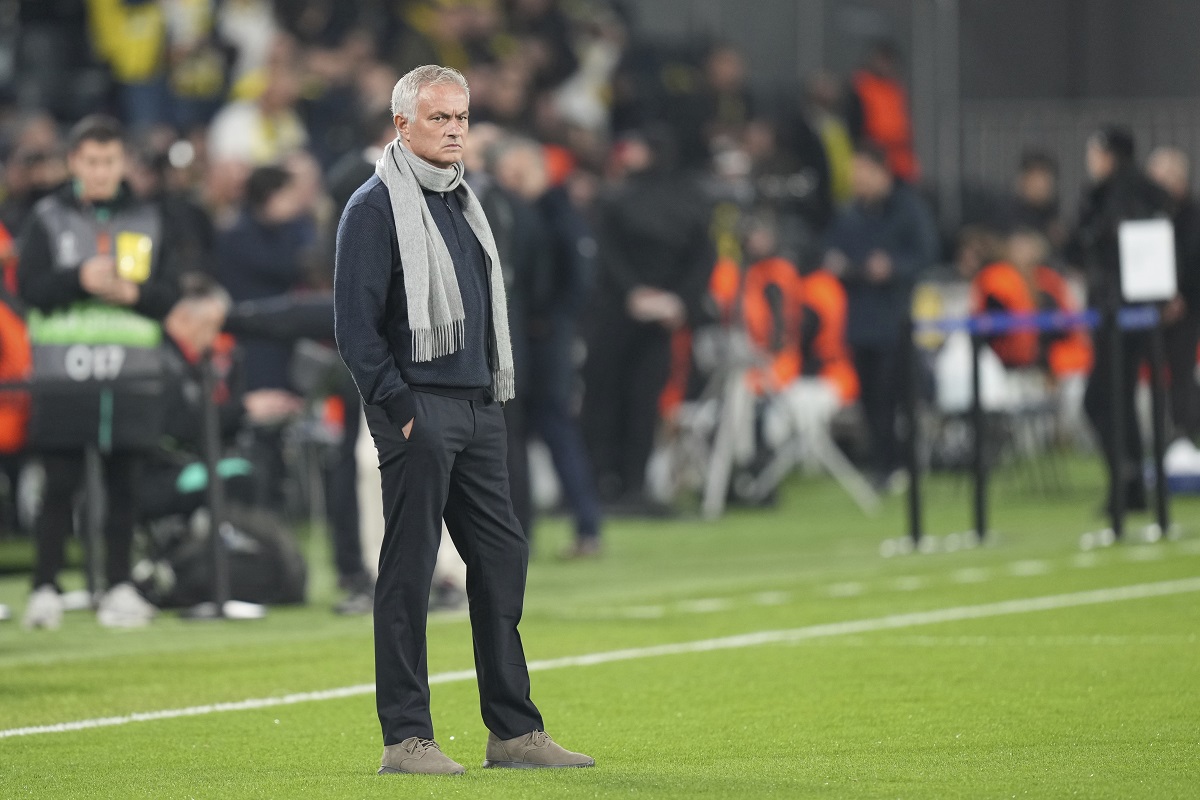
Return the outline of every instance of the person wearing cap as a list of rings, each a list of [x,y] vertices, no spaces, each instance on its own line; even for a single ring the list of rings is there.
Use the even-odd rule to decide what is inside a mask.
[[[1096,332],[1095,364],[1085,394],[1085,409],[1101,442],[1110,478],[1106,505],[1110,511],[1120,502],[1127,510],[1143,510],[1148,506],[1141,465],[1143,449],[1135,408],[1135,394],[1138,370],[1148,349],[1144,332],[1121,332],[1116,324],[1116,313],[1122,305],[1118,232],[1121,222],[1167,216],[1169,205],[1167,195],[1137,168],[1133,135],[1126,127],[1109,126],[1096,131],[1086,143],[1086,168],[1090,181],[1080,205],[1079,219],[1067,247],[1067,260],[1084,271],[1088,289],[1088,306],[1100,310],[1103,322]],[[1114,362],[1113,339],[1117,335],[1123,340],[1120,362]],[[1114,370],[1119,370],[1121,391],[1118,400],[1112,392]],[[1118,431],[1125,437],[1123,458],[1118,458]],[[1123,410],[1119,420],[1114,412],[1117,402]]]

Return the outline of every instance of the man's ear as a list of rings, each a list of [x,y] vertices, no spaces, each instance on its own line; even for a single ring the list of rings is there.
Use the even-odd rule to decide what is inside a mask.
[[[406,141],[409,139],[409,133],[408,122],[406,118],[399,114],[395,114],[393,118],[393,123],[399,135]]]

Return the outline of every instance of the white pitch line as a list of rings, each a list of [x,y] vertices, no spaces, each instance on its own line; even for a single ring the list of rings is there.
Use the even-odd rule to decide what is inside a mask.
[[[968,567],[957,570],[952,574],[951,579],[957,583],[969,584],[986,582],[990,579],[991,574],[987,568]]]
[[[789,592],[779,591],[769,591],[756,594],[753,599],[756,604],[769,606],[776,605],[783,605],[789,601],[790,597]]]
[[[708,613],[713,613],[726,610],[732,607],[732,602],[726,598],[704,598],[679,602],[676,607],[682,612],[699,614]]]
[[[528,662],[529,671],[536,672],[666,656],[736,649],[938,624],[1181,594],[1200,591],[1200,577],[1184,579],[963,606],[812,625],[793,629],[769,630],[709,639],[609,651]],[[50,733],[61,733],[233,711],[252,710],[370,694],[374,691],[373,683],[272,697],[163,710],[37,726],[0,730],[0,739]],[[467,669],[430,675],[429,684],[462,682],[475,679],[475,670]]]
[[[923,588],[926,584],[925,578],[918,576],[901,576],[894,579],[893,584],[896,590],[901,591],[915,591]]]
[[[632,619],[657,619],[665,616],[666,610],[664,606],[660,605],[649,605],[645,606],[633,606],[621,609],[619,616]]]

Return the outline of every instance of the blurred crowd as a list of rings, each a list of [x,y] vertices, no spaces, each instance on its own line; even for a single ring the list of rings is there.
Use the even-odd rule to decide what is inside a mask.
[[[1167,306],[1173,423],[1182,438],[1200,434],[1194,375],[1200,315],[1200,230],[1185,153],[1158,149],[1144,170],[1124,129],[1102,129],[1085,144],[1090,178],[1079,221],[1062,218],[1055,158],[1031,149],[1016,167],[1013,185],[969,193],[961,230],[940,228],[922,191],[900,51],[886,40],[871,45],[852,75],[817,74],[770,97],[753,90],[745,54],[721,40],[666,43],[641,36],[629,3],[605,0],[48,0],[15,4],[7,22],[13,71],[0,90],[0,256],[13,331],[89,297],[158,320],[174,348],[178,391],[161,426],[171,444],[138,463],[155,481],[133,479],[134,466],[109,456],[110,540],[115,528],[194,511],[204,499],[184,474],[203,458],[197,364],[214,364],[230,494],[262,509],[283,509],[311,441],[324,445],[325,494],[346,613],[369,611],[370,576],[360,548],[355,449],[360,413],[356,388],[331,365],[333,241],[342,208],[395,134],[389,103],[394,82],[411,68],[431,62],[461,69],[472,90],[466,176],[488,213],[506,272],[518,373],[518,402],[506,405],[515,509],[529,531],[538,507],[561,502],[576,521],[572,557],[597,555],[604,513],[668,513],[690,469],[711,484],[710,460],[728,457],[730,493],[762,501],[779,481],[768,473],[798,437],[845,450],[873,493],[902,483],[897,411],[914,289],[929,276],[964,287],[971,311],[1116,307],[1116,227],[1124,219],[1170,214],[1176,223],[1181,295]],[[1084,330],[1014,333],[991,342],[999,363],[1052,391],[1118,369],[1134,384],[1146,343],[1132,339],[1116,365]],[[35,528],[40,551],[36,588],[54,586],[82,461],[45,456],[35,424],[25,447],[20,403],[11,397],[0,419],[12,487],[29,456],[43,462],[46,503]],[[106,250],[117,258],[63,279],[65,225],[47,221],[47,199],[91,215],[154,212],[154,293],[116,242]],[[1089,391],[1086,403],[1127,503],[1142,505],[1139,439],[1113,454],[1110,393]],[[90,188],[104,168],[86,160],[115,140],[124,159],[110,187]],[[31,359],[13,356],[7,332],[0,378],[21,380]],[[130,581],[125,544],[107,564],[110,586]],[[112,619],[138,619],[137,602],[116,598]],[[720,418],[740,402],[742,422],[726,425]],[[840,465],[822,444],[814,464]]]

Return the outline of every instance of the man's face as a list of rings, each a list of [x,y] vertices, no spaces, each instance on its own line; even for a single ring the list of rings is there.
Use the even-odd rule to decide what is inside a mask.
[[[189,299],[177,303],[164,321],[164,325],[169,335],[179,343],[197,352],[204,352],[211,348],[220,333],[227,315],[227,307],[222,303],[214,299]]]
[[[393,118],[405,145],[417,156],[438,167],[445,168],[462,160],[468,127],[468,100],[466,92],[457,84],[436,84],[423,86],[418,93],[415,119],[409,120],[398,114]]]
[[[1018,179],[1018,192],[1022,199],[1030,205],[1037,207],[1049,205],[1056,199],[1057,189],[1055,175],[1048,170],[1038,167],[1023,170]]]
[[[1161,148],[1153,151],[1147,162],[1146,169],[1148,177],[1170,195],[1174,200],[1180,200],[1187,196],[1189,189],[1189,167],[1185,156],[1181,152],[1171,149]]]
[[[288,222],[300,216],[303,210],[300,193],[295,185],[290,183],[271,195],[262,208],[261,217],[263,221],[269,224],[280,224]]]
[[[851,183],[853,196],[859,201],[867,203],[873,203],[883,199],[889,194],[892,188],[892,178],[887,169],[865,155],[855,155],[852,162]]]
[[[539,151],[524,147],[511,150],[502,157],[496,167],[496,177],[501,186],[529,202],[536,201],[547,189],[546,169],[543,154]]]
[[[67,157],[70,174],[79,182],[81,189],[80,198],[87,201],[102,201],[110,199],[116,195],[125,170],[125,153],[123,143],[118,140],[103,142],[85,140]]]
[[[1024,232],[1018,232],[1013,234],[1008,238],[1007,249],[1009,259],[1019,270],[1026,271],[1042,264],[1045,260],[1046,254],[1042,238],[1037,235]]]

